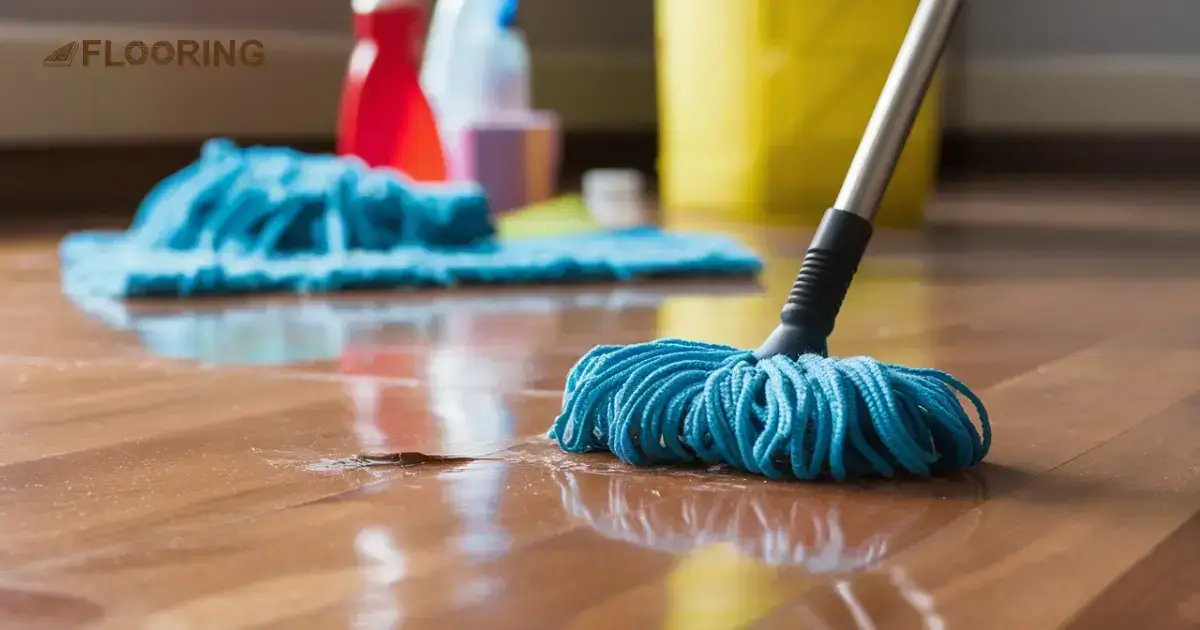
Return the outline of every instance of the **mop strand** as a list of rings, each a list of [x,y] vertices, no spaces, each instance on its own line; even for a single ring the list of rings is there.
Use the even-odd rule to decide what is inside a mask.
[[[875,476],[892,477],[902,472],[921,477],[967,468],[980,462],[990,449],[991,431],[987,413],[980,399],[957,379],[941,371],[885,364],[866,357],[836,358],[804,354],[798,360],[779,355],[756,361],[752,352],[721,345],[671,339],[626,346],[600,346],[587,353],[569,372],[562,409],[549,434],[568,453],[610,451],[623,461],[638,466],[696,463],[721,464],[771,478],[816,479],[826,474],[837,480]],[[956,395],[967,398],[978,412],[980,430],[973,423]]]

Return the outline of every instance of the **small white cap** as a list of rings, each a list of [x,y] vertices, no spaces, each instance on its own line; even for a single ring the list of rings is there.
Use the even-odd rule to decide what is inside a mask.
[[[582,182],[582,194],[588,210],[598,223],[607,227],[631,227],[649,224],[649,220],[644,201],[644,177],[639,171],[631,169],[596,169],[585,172]]]

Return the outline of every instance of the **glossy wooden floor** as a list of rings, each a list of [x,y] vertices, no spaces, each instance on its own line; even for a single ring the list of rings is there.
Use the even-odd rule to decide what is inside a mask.
[[[591,345],[675,336],[754,346],[771,327],[806,237],[794,230],[730,226],[769,257],[764,284],[699,282],[616,288],[481,291],[408,296],[124,306],[114,303],[71,304],[59,293],[53,240],[7,242],[0,251],[0,487],[0,629],[84,628],[168,630],[468,628],[606,630],[616,627],[674,629],[1166,629],[1200,626],[1200,196],[1198,187],[991,183],[948,189],[935,207],[936,224],[924,235],[882,233],[850,297],[834,340],[835,352],[949,369],[979,389],[995,418],[995,445],[988,465],[951,479],[838,486],[771,482],[719,471],[640,471],[605,456],[566,456],[541,437],[555,415],[566,370]],[[449,457],[407,466],[381,465],[359,455],[399,452]]]

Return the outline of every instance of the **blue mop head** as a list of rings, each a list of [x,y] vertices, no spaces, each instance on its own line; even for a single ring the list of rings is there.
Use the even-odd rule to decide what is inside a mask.
[[[477,185],[420,185],[389,169],[371,169],[357,159],[325,155],[308,155],[282,148],[240,148],[223,139],[207,142],[198,161],[160,183],[146,198],[127,232],[86,232],[69,235],[60,245],[64,289],[70,295],[94,297],[160,297],[278,291],[321,292],[359,288],[387,288],[508,283],[579,282],[679,275],[752,275],[762,266],[757,256],[731,239],[712,235],[666,233],[653,228],[498,241],[486,197]]]
[[[981,462],[990,447],[991,430],[984,404],[964,385],[944,372],[893,365],[862,357],[840,359],[805,353],[794,359],[782,354],[756,360],[754,353],[725,346],[669,339],[628,346],[599,346],[587,354],[569,372],[561,413],[549,434],[567,452],[610,451],[625,462],[641,466],[690,463],[723,464],[767,477],[809,480],[828,475],[837,480],[870,476],[892,477],[900,472],[923,476],[969,467]],[[977,430],[955,394],[969,399],[977,411],[982,431]]]

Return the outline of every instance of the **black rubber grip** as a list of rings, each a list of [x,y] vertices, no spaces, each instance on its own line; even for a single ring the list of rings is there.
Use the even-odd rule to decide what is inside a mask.
[[[872,236],[872,224],[858,215],[843,211],[832,209],[826,212],[810,246],[780,316],[780,323],[805,329],[811,334],[827,337],[831,332],[847,292]]]
[[[870,221],[849,212],[832,209],[827,211],[807,251],[799,272],[780,315],[780,323],[755,352],[755,356],[760,359],[778,355],[794,357],[804,354],[828,355],[827,339],[833,330],[835,321],[868,245],[873,231]]]

